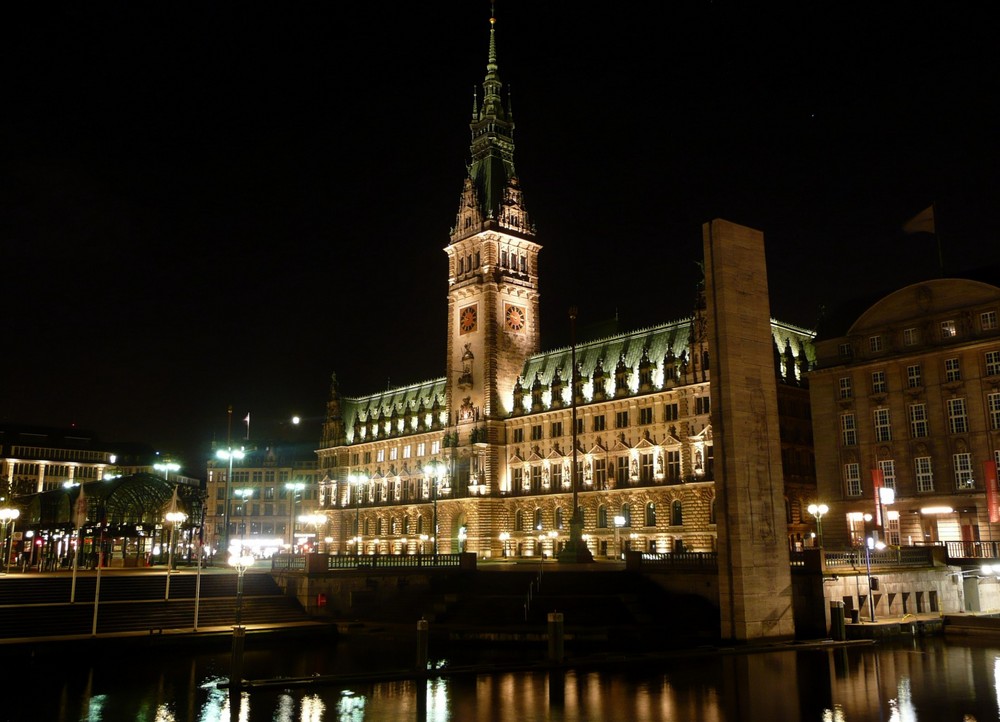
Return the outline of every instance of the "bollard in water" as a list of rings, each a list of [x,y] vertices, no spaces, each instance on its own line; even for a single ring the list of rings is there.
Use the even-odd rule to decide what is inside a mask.
[[[552,612],[547,615],[548,623],[548,657],[550,662],[558,663],[562,663],[564,659],[564,619],[562,613]]]
[[[428,647],[429,625],[426,619],[420,619],[417,623],[417,641],[416,670],[421,672],[426,671],[428,659]]]
[[[845,616],[844,601],[832,601],[830,604],[830,616],[831,620],[830,629],[830,635],[833,640],[838,641],[843,641],[846,639]]]
[[[242,688],[243,660],[246,627],[240,626],[233,626],[233,633],[231,655],[230,690]]]

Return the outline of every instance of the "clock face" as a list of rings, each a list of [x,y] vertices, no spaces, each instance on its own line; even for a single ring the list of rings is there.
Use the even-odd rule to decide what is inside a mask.
[[[512,305],[508,305],[505,310],[505,322],[508,328],[515,331],[519,331],[523,329],[526,317],[525,310],[521,307]]]
[[[473,305],[460,310],[459,321],[460,329],[462,333],[469,333],[476,330],[477,326],[477,307]]]

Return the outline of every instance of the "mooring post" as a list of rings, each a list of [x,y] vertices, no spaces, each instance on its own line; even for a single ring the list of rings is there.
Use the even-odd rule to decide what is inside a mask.
[[[421,672],[426,671],[428,659],[428,648],[429,626],[427,619],[421,618],[417,623],[417,642],[416,665],[416,670]]]
[[[550,662],[557,663],[562,663],[564,659],[564,617],[563,613],[555,612],[548,613],[548,657]]]

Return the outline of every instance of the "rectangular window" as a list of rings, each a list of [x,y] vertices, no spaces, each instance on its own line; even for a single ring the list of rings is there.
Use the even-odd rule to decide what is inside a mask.
[[[841,415],[842,439],[843,445],[848,446],[856,446],[857,441],[855,414],[851,413],[847,413]]]
[[[853,352],[852,347],[850,343],[843,343],[838,346],[839,356],[843,359],[851,359],[853,356]]]
[[[869,347],[870,351],[874,353],[881,352],[883,349],[882,335],[874,335],[869,337]]]
[[[629,469],[629,460],[628,456],[620,456],[616,458],[616,481],[618,486],[623,486],[627,484],[630,478]]]
[[[839,380],[839,399],[849,399],[853,397],[852,381],[850,377],[841,377]]]
[[[369,465],[372,461],[372,455],[371,451],[365,451],[364,454],[364,463]]]
[[[512,486],[513,490],[517,491],[521,489],[523,484],[523,469],[520,467],[516,467],[512,469]]]
[[[666,472],[668,480],[674,482],[680,481],[681,477],[681,454],[680,450],[668,450],[666,458]]]
[[[629,424],[628,415],[629,417],[628,411],[620,411],[616,413],[616,428],[627,428]]]
[[[597,432],[604,431],[606,427],[605,415],[598,415],[593,417],[593,431]]]
[[[957,334],[957,328],[954,320],[948,320],[940,322],[941,339],[949,339],[954,338]]]
[[[600,490],[606,488],[607,482],[607,467],[605,459],[594,459],[594,469],[595,483]]]
[[[551,474],[552,484],[554,488],[560,487],[562,483],[563,473],[563,467],[561,463],[557,462],[551,466]]]
[[[550,433],[550,437],[553,438],[561,437],[563,434],[563,427],[561,421],[551,422]]]
[[[417,457],[421,457],[425,456],[426,452],[426,442],[421,442],[417,444]]]
[[[399,451],[398,447],[392,447],[390,450],[390,460],[394,460],[393,461],[398,459],[398,451]]]
[[[926,409],[926,405],[922,403],[909,405],[909,415],[911,434],[912,438],[922,438],[928,436],[928,423]]]
[[[672,403],[664,405],[664,421],[671,421],[678,420],[679,416],[679,408],[677,403]]]
[[[383,449],[378,449],[376,453],[376,458],[377,462],[384,462],[385,460],[385,450]]]
[[[956,489],[963,490],[975,488],[975,482],[972,473],[971,453],[958,453],[953,455],[953,463]]]
[[[985,358],[986,366],[985,370],[987,376],[991,376],[1000,375],[1000,351],[990,351],[985,353]]]
[[[981,313],[980,318],[980,326],[983,331],[998,329],[998,318],[996,310],[992,310]]]
[[[907,366],[907,388],[918,388],[922,386],[922,368],[920,364],[916,364]]]
[[[640,481],[644,483],[651,483],[653,480],[653,453],[640,453]]]
[[[513,431],[513,443],[523,443],[524,439],[524,431],[523,427],[521,428],[515,428]]]
[[[964,398],[947,399],[947,406],[949,421],[949,431],[953,434],[967,433],[968,429],[968,424],[966,408],[966,403]]]
[[[934,490],[933,475],[931,461],[931,457],[915,457],[914,460],[917,488],[917,492],[928,492]]]
[[[351,454],[351,465],[356,466],[360,464],[360,455],[357,451]]]
[[[846,490],[846,495],[856,497],[861,496],[862,490],[860,472],[860,465],[857,463],[849,463],[844,465],[844,474]]]
[[[710,397],[696,397],[695,401],[696,409],[695,413],[699,415],[704,414],[710,414]]]
[[[652,407],[645,407],[639,409],[639,421],[640,425],[647,425],[653,423],[653,411]]]
[[[431,444],[431,454],[436,455],[440,453],[440,441],[432,441]]]
[[[878,461],[878,466],[882,474],[883,487],[884,486],[891,489],[896,489],[896,482],[894,460],[890,460],[883,459]]]
[[[946,380],[948,382],[955,382],[961,380],[961,375],[960,362],[958,358],[950,358],[945,360]]]
[[[543,437],[542,431],[542,427],[539,423],[538,425],[531,425],[531,440],[541,440]]]
[[[872,384],[872,394],[886,393],[887,388],[885,371],[876,371],[871,374]]]
[[[990,424],[990,428],[993,430],[1000,430],[1000,393],[991,393],[987,395],[987,405]]]
[[[531,488],[536,493],[540,490],[541,486],[542,469],[540,465],[533,465],[531,468]]]
[[[584,420],[581,416],[576,419],[576,434],[580,434],[584,433]]]
[[[880,408],[873,411],[875,434],[877,441],[892,441],[891,427],[890,410],[886,408]]]
[[[403,447],[403,459],[410,459],[412,455],[412,448],[409,444]]]
[[[913,346],[918,344],[920,339],[919,329],[913,327],[904,329],[903,334],[903,341],[905,346]]]

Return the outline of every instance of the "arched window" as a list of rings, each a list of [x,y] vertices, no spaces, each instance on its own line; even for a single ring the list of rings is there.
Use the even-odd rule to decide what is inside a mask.
[[[563,529],[563,511],[561,507],[557,507],[555,511],[555,529]]]
[[[656,514],[655,503],[650,502],[645,505],[645,527],[656,527]]]
[[[709,517],[709,524],[716,524],[716,501],[713,497],[710,504]]]
[[[522,510],[517,510],[515,514],[515,524],[514,522],[515,531],[524,531],[524,523],[523,514]]]
[[[536,508],[534,512],[533,529],[538,530],[542,530],[542,512],[541,508]]]
[[[380,536],[384,534],[384,519],[380,517],[377,520],[376,529],[377,527],[377,534]]]
[[[417,525],[416,534],[420,534],[424,533],[424,519],[422,515],[417,516]]]
[[[671,525],[675,526],[679,526],[683,525],[683,513],[682,502],[679,500],[673,500],[671,507]]]
[[[631,520],[630,507],[628,503],[624,503],[621,508],[621,515],[624,519],[623,526],[631,527]]]
[[[366,536],[370,536],[370,519],[366,518],[363,525],[363,534]]]
[[[397,518],[393,517],[390,521],[390,534],[397,535],[399,532],[399,522]]]
[[[600,505],[598,508],[597,519],[597,528],[608,528],[608,520],[607,507],[604,505]]]

